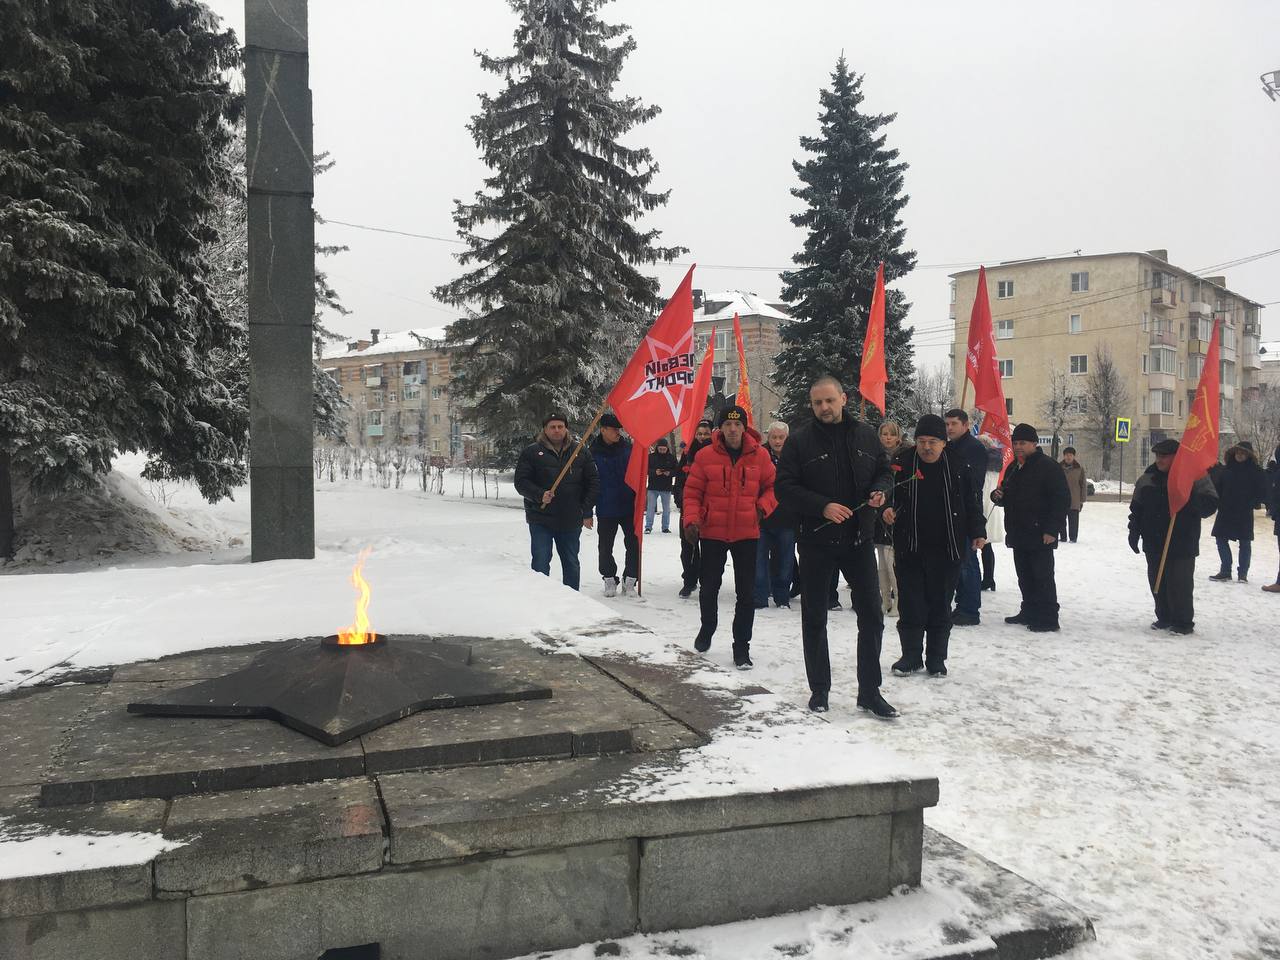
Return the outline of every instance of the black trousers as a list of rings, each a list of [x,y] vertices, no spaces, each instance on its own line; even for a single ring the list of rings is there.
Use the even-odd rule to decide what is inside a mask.
[[[867,695],[878,691],[882,681],[880,658],[883,629],[883,619],[874,544],[869,540],[859,543],[825,544],[800,544],[799,549],[801,571],[802,635],[807,676],[811,692],[828,692],[832,686],[827,627],[831,579],[834,571],[842,572],[851,589],[852,600],[857,617],[857,678],[859,695]]]
[[[994,550],[991,544],[987,543],[983,548],[981,556],[982,568],[982,577],[984,583],[994,583],[995,561],[995,555]]]
[[[1062,530],[1059,533],[1059,541],[1062,542],[1069,539],[1072,542],[1076,542],[1078,538],[1080,510],[1076,510],[1068,509]]]
[[[683,586],[690,589],[698,585],[700,574],[700,541],[691,542],[684,537],[681,528],[680,544]]]
[[[624,577],[638,578],[639,547],[631,516],[626,518],[597,518],[596,522],[598,537],[599,571],[602,578],[616,578],[618,570],[613,554],[613,550],[616,534],[620,528],[623,534],[624,552]]]
[[[1170,626],[1192,628],[1194,624],[1193,588],[1196,556],[1168,556],[1159,592],[1155,592],[1155,584],[1160,562],[1160,551],[1146,553],[1149,584],[1154,594],[1156,619]]]
[[[729,542],[704,539],[700,541],[699,600],[701,619],[700,636],[710,640],[718,626],[718,596],[727,559],[732,556],[734,577],[735,603],[732,627],[733,649],[735,656],[748,654],[752,634],[755,611],[754,590],[758,543],[756,539]]]
[[[1056,590],[1054,549],[1037,549],[1013,548],[1013,555],[1019,588],[1022,594],[1021,613],[1030,625],[1056,626],[1059,622],[1059,607]]]
[[[896,550],[894,567],[898,585],[899,609],[898,631],[904,660],[913,665],[923,662],[930,668],[943,667],[947,658],[949,638],[952,626],[952,603],[960,573],[961,564],[951,558],[944,546],[910,553]]]

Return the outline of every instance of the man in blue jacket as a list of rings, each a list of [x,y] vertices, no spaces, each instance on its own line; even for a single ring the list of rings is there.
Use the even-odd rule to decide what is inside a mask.
[[[634,529],[634,491],[625,484],[625,476],[632,449],[632,441],[622,436],[621,423],[613,413],[607,413],[601,418],[599,435],[591,442],[590,450],[599,478],[599,494],[596,504],[596,510],[599,557],[599,571],[604,583],[604,596],[616,596],[619,588],[618,569],[613,553],[616,534],[621,528],[624,545],[624,563],[621,591],[624,596],[635,592],[638,577],[639,553],[638,539]]]
[[[958,460],[966,467],[971,483],[971,489],[976,491],[975,508],[979,513],[983,512],[981,498],[987,467],[988,454],[985,447],[970,430],[969,416],[964,409],[954,408],[945,413],[945,422],[948,441],[947,448],[950,457]],[[982,576],[978,552],[968,544],[964,550],[955,596],[955,608],[952,618],[953,626],[974,626],[980,623]]]

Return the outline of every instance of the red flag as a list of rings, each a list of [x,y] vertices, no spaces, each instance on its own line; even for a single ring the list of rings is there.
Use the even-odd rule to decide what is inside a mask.
[[[701,414],[705,411],[710,394],[711,378],[714,365],[715,327],[713,326],[705,355],[697,370],[692,395],[692,400],[689,404],[681,428],[681,439],[686,449],[691,445]],[[698,406],[698,398],[703,398],[702,406]]]
[[[1188,503],[1193,484],[1207,473],[1210,467],[1217,462],[1219,450],[1220,381],[1219,352],[1219,321],[1215,319],[1209,348],[1193,402],[1189,411],[1186,426],[1168,476],[1168,492],[1171,518]]]
[[[738,312],[735,312],[733,320],[735,337],[739,363],[739,377],[737,391],[735,399],[737,404],[746,411],[748,427],[754,427],[748,369]]]
[[[634,444],[624,481],[636,492],[634,528],[638,538],[643,538],[643,518],[646,498],[648,447],[682,422],[697,399],[694,387],[696,358],[693,337],[692,266],[631,358],[607,399]]]
[[[887,377],[884,348],[885,325],[884,265],[882,261],[878,267],[863,348],[860,371],[859,392],[864,400],[871,403],[880,409],[882,416],[886,413],[885,392]]]
[[[994,439],[1001,448],[1003,461],[1001,478],[1013,458],[1011,428],[1002,385],[985,275],[985,267],[980,267],[976,294],[971,313],[966,361],[966,377],[973,383],[975,392],[974,407],[984,413],[980,431]]]

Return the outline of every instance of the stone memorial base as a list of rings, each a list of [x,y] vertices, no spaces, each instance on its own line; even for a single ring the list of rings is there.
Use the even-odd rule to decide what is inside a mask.
[[[314,960],[347,956],[442,960],[508,957],[649,932],[688,928],[880,898],[922,882],[923,809],[938,802],[938,781],[916,775],[889,775],[801,788],[709,778],[706,754],[754,702],[756,726],[826,725],[755,686],[706,685],[707,662],[682,653],[670,664],[547,653],[516,642],[454,637],[472,645],[474,658],[518,681],[551,687],[554,698],[416,714],[333,748],[271,721],[135,716],[124,707],[168,687],[219,676],[246,664],[270,645],[218,649],[116,668],[108,682],[34,689],[0,700],[0,722],[10,734],[0,747],[0,838],[29,835],[146,834],[171,846],[146,861],[21,876],[0,869],[0,956],[28,960],[128,957],[132,960]],[[1055,900],[1037,919],[1007,921],[1006,941],[1053,926],[1057,951],[1090,934],[1087,920]],[[942,838],[931,841],[955,874],[966,852]],[[1042,956],[1019,949],[973,956]],[[1000,943],[983,934],[974,946]]]

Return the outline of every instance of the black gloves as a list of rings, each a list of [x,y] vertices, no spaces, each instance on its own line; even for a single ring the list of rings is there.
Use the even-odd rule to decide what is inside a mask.
[[[691,543],[697,543],[699,538],[699,527],[697,523],[690,523],[684,526],[684,536],[687,541]]]
[[[1141,553],[1139,546],[1140,536],[1137,532],[1131,532],[1128,538],[1128,542],[1130,547],[1135,554]]]

